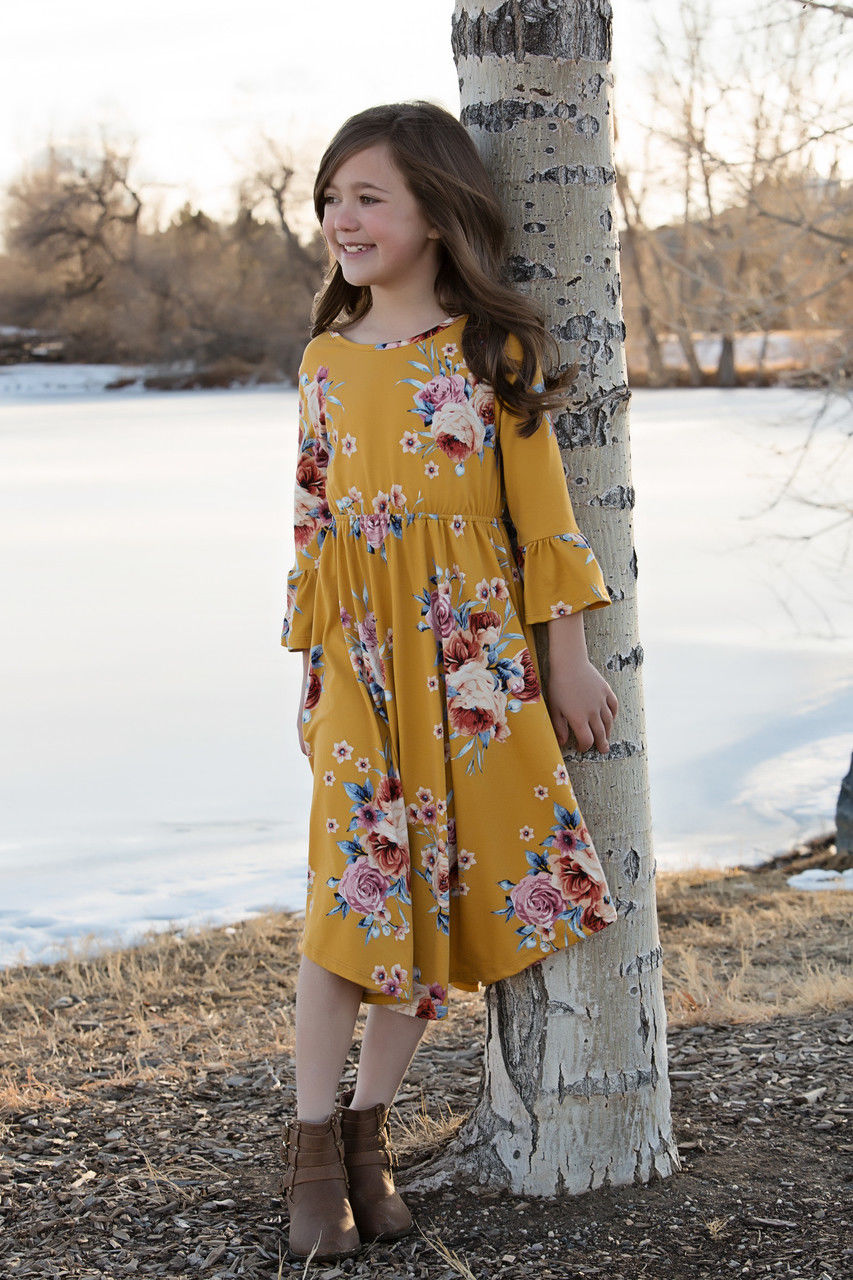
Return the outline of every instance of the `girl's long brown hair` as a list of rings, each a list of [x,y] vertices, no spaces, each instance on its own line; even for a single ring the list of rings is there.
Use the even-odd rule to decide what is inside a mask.
[[[330,143],[321,160],[314,188],[314,208],[322,225],[326,190],[341,164],[357,152],[378,144],[386,144],[392,159],[432,227],[439,231],[440,263],[435,283],[437,299],[448,315],[468,314],[461,345],[465,363],[478,380],[489,382],[502,406],[519,418],[519,433],[529,437],[538,427],[545,411],[564,407],[574,369],[556,373],[559,356],[557,345],[532,303],[505,282],[507,226],[486,169],[467,131],[450,113],[425,101],[376,106],[347,119]],[[362,317],[372,305],[369,287],[349,285],[333,256],[329,273],[316,298],[312,315],[312,337],[320,334],[344,317],[350,323]],[[521,358],[515,362],[505,351],[508,334],[514,334],[521,347]],[[537,368],[542,370],[544,389],[535,390]]]

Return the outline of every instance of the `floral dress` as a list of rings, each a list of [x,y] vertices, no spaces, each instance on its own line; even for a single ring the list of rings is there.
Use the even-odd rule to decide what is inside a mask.
[[[367,1003],[386,1003],[430,1020],[446,1015],[448,984],[469,990],[511,975],[543,956],[587,938],[617,918],[601,867],[576,802],[540,687],[531,624],[610,602],[600,570],[573,517],[557,443],[547,416],[533,437],[522,438],[513,419],[466,367],[461,350],[463,315],[407,342],[367,346],[328,331],[308,343],[299,374],[300,423],[295,506],[296,562],[290,574],[282,644],[310,652],[303,730],[313,775],[304,953],[318,964],[361,985]]]

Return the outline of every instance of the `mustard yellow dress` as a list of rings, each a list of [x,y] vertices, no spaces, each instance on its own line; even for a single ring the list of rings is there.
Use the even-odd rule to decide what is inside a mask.
[[[600,570],[573,517],[557,443],[547,417],[532,438],[518,435],[517,420],[497,406],[491,388],[468,371],[460,349],[464,315],[406,342],[366,347],[330,330],[308,343],[299,373],[300,424],[295,506],[296,562],[290,574],[282,643],[292,650],[311,650],[303,728],[313,774],[304,952],[311,960],[363,986],[364,999],[432,1019],[446,1016],[448,983],[467,990],[511,975],[545,955],[592,935],[617,918],[602,869],[580,814],[540,688],[531,624],[610,602]]]

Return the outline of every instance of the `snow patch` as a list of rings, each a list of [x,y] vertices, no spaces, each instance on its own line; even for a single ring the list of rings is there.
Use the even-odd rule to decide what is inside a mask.
[[[787,877],[787,884],[791,887],[806,891],[814,891],[832,889],[841,889],[853,891],[853,867],[842,872],[821,868],[811,868]]]

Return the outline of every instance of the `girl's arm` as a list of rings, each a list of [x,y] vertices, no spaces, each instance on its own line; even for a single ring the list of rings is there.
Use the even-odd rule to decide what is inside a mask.
[[[546,701],[558,741],[562,746],[568,741],[568,729],[572,731],[580,751],[587,751],[593,746],[604,755],[609,749],[609,738],[618,708],[617,700],[608,683],[588,659],[584,630],[583,611],[572,614],[547,621],[549,653],[549,670]]]
[[[300,749],[303,755],[308,755],[308,751],[304,740],[303,731],[303,715],[307,692],[310,663],[310,650],[307,649],[302,651],[303,663],[303,672],[302,691],[298,708],[297,725],[298,738]]]

